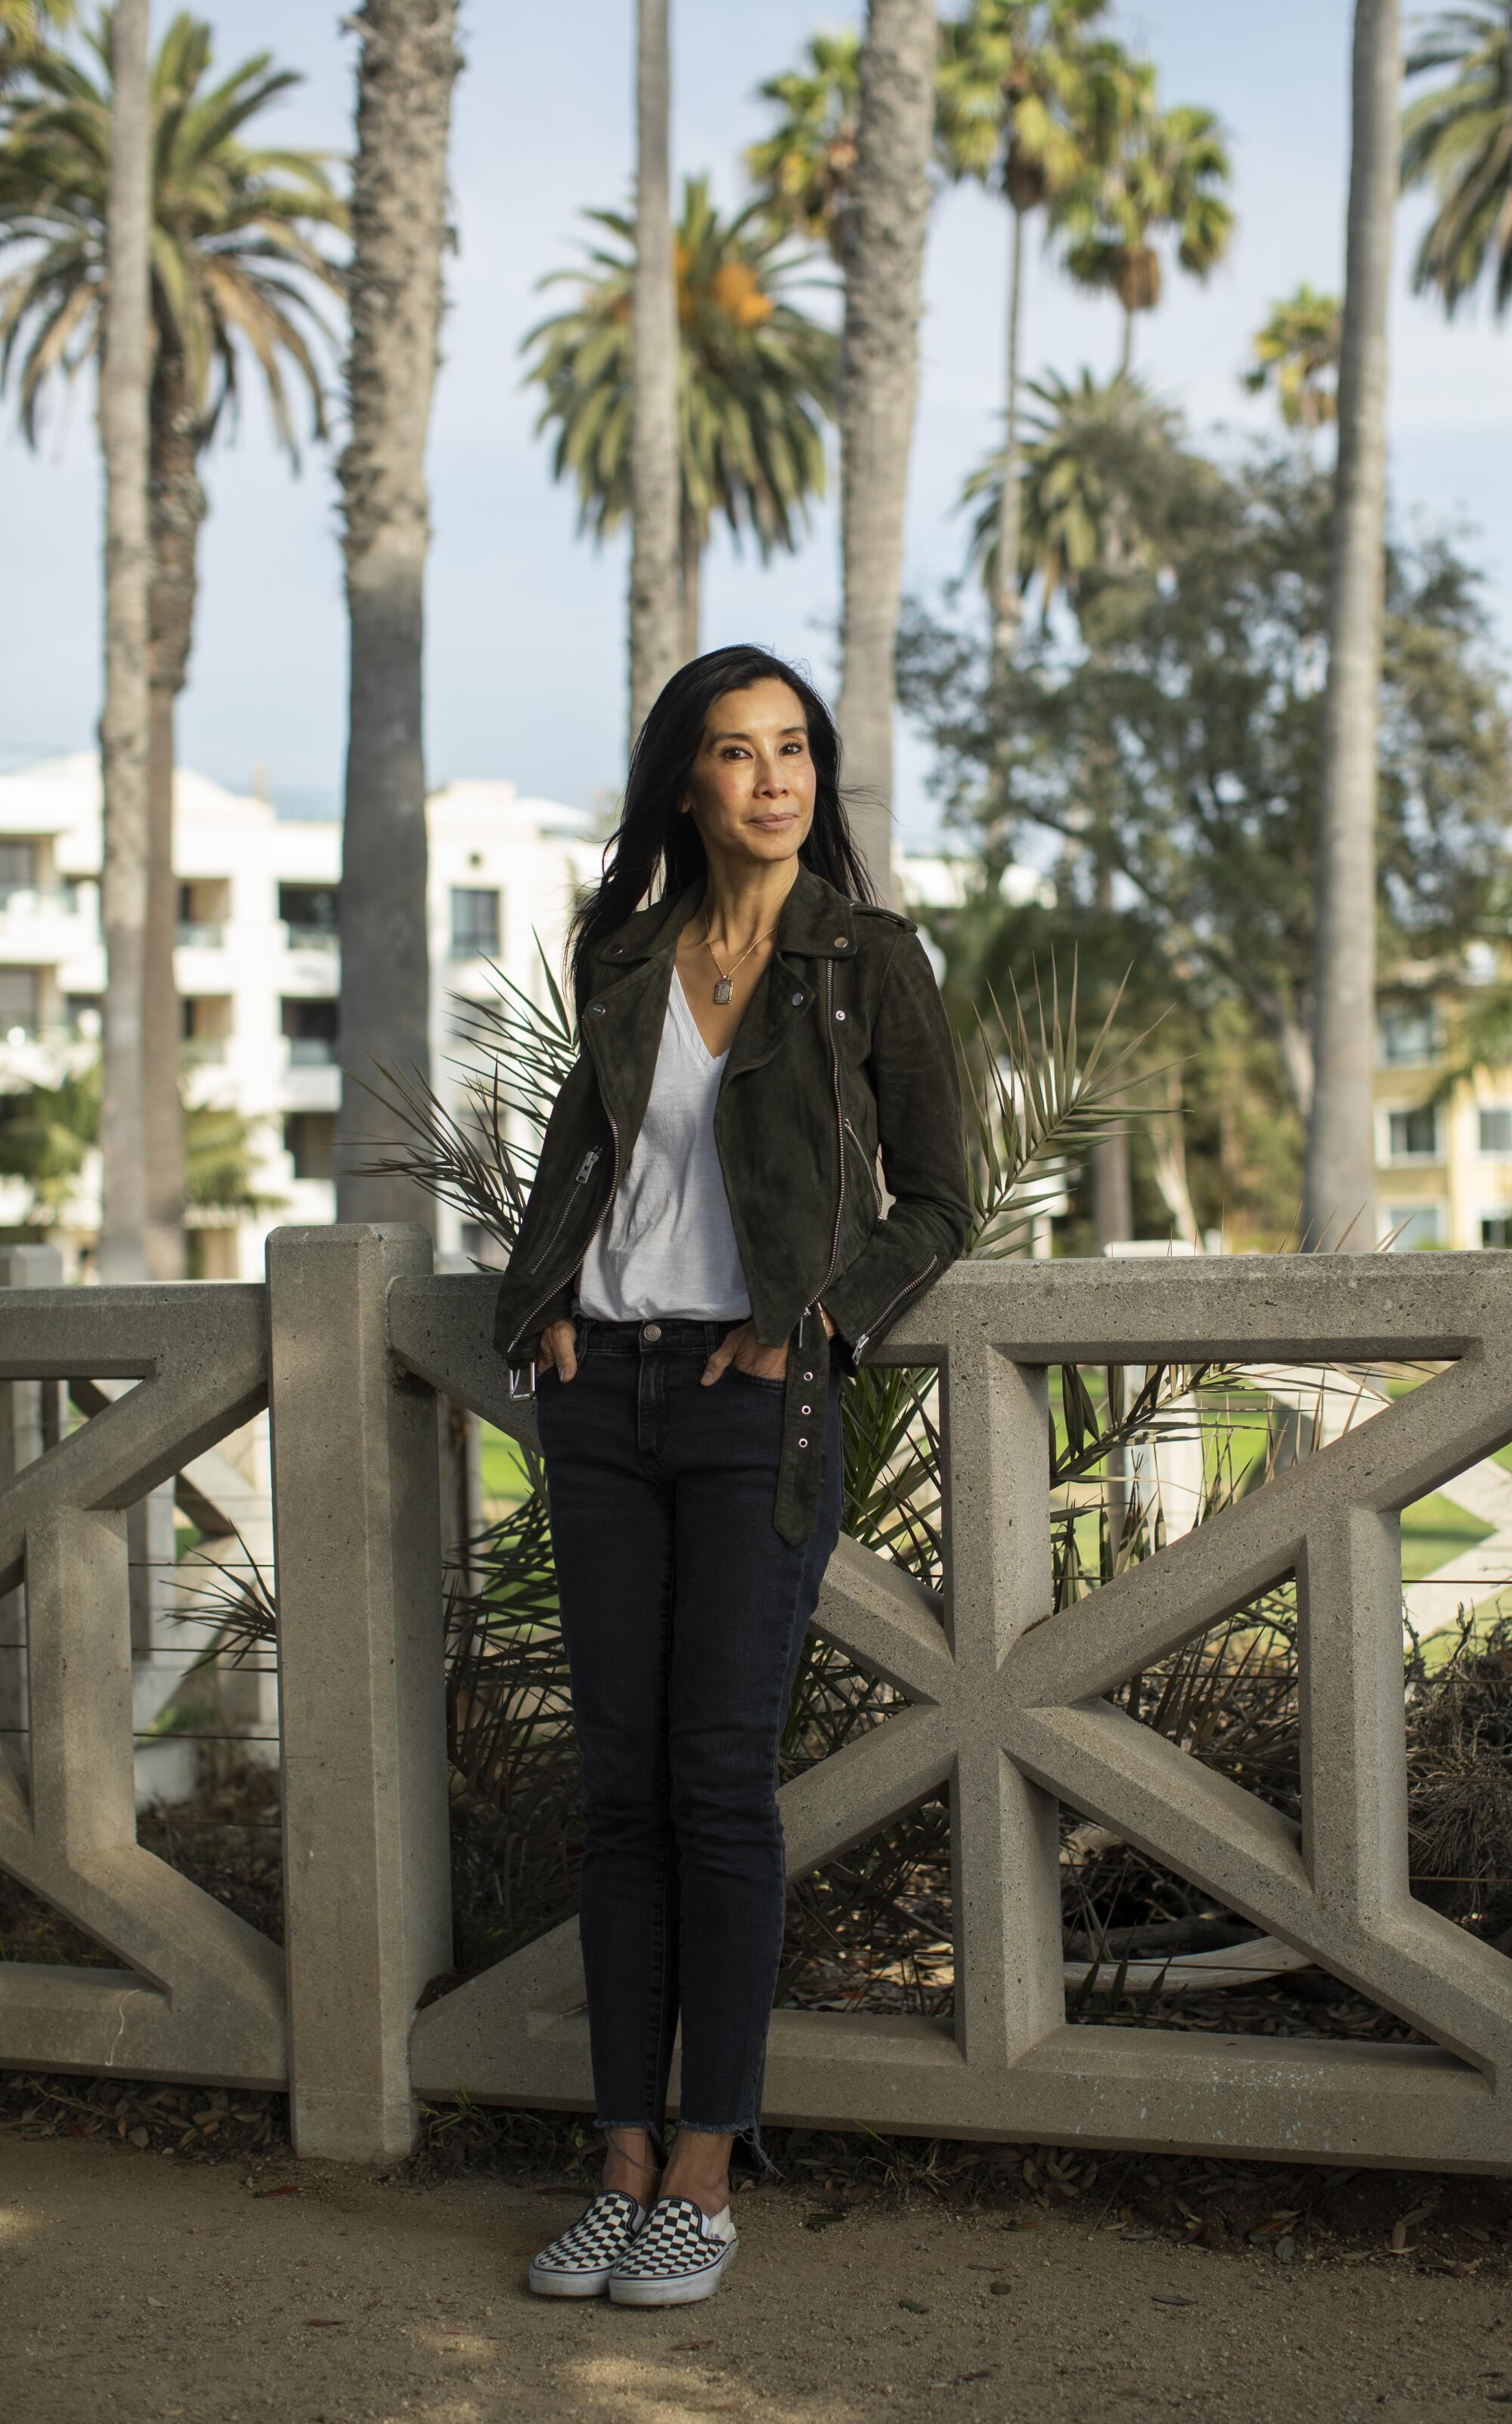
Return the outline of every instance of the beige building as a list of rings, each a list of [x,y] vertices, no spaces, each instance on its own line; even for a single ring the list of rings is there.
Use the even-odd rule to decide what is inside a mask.
[[[1512,1067],[1488,1069],[1446,1085],[1456,1016],[1456,997],[1424,989],[1383,997],[1377,1015],[1376,1104],[1377,1201],[1382,1227],[1398,1231],[1401,1248],[1503,1248],[1512,1245]],[[1466,971],[1471,984],[1496,981],[1502,973],[1493,948],[1485,945],[1472,953]]]
[[[266,1232],[279,1222],[320,1223],[334,1217],[331,1155],[340,1084],[338,904],[342,835],[338,821],[281,818],[267,799],[234,793],[187,769],[176,781],[175,861],[179,881],[179,938],[174,970],[183,1006],[187,1099],[234,1110],[251,1122],[255,1187],[269,1207],[258,1216],[192,1215],[192,1269],[202,1278],[260,1279]],[[101,821],[98,760],[83,753],[55,758],[0,778],[0,1104],[88,1065],[98,1054],[104,964],[99,915]],[[433,1078],[454,1099],[453,996],[487,998],[490,961],[538,999],[546,994],[536,935],[556,965],[575,889],[598,869],[590,812],[520,795],[508,780],[456,781],[433,795],[428,805]],[[98,1226],[98,1162],[92,1154],[52,1236],[74,1275]],[[25,1184],[0,1177],[0,1239],[38,1236]],[[482,1252],[485,1242],[442,1206],[437,1241],[440,1252]]]

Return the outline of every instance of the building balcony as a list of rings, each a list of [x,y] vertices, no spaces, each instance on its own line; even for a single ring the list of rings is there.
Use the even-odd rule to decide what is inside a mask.
[[[179,947],[204,949],[222,949],[225,945],[225,921],[181,918],[178,923],[176,940]]]

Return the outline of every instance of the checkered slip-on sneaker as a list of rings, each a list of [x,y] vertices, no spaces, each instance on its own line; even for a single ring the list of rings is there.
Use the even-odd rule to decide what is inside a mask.
[[[612,2270],[609,2286],[610,2303],[627,2305],[671,2305],[698,2301],[713,2293],[737,2255],[738,2238],[729,2208],[710,2219],[692,2198],[667,2197],[657,2200],[647,2222]]]
[[[603,2294],[616,2261],[629,2251],[646,2220],[646,2210],[628,2192],[600,2192],[573,2225],[535,2257],[530,2269],[529,2287],[536,2294],[565,2298],[590,2298]]]

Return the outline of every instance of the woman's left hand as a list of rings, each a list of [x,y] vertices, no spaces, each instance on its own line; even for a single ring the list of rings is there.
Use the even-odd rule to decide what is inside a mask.
[[[786,1377],[788,1349],[787,1344],[767,1348],[758,1343],[753,1319],[748,1318],[727,1332],[709,1359],[701,1377],[703,1385],[710,1385],[719,1380],[731,1364],[751,1377],[780,1380]],[[835,1335],[835,1325],[822,1306],[819,1307],[827,1338]]]

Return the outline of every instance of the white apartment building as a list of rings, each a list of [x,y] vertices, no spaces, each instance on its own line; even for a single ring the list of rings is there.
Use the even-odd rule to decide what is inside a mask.
[[[253,1124],[256,1191],[269,1205],[259,1217],[198,1216],[192,1236],[192,1269],[202,1278],[260,1279],[265,1236],[275,1224],[325,1222],[334,1216],[331,1154],[340,1083],[337,915],[342,840],[339,821],[281,818],[266,799],[234,793],[186,769],[176,781],[174,846],[180,917],[175,973],[183,1008],[188,1099],[234,1110]],[[97,1054],[104,964],[100,924],[101,804],[98,758],[83,753],[59,757],[0,778],[0,1102],[86,1066]],[[451,995],[488,997],[490,961],[538,999],[546,991],[535,937],[557,968],[574,892],[599,868],[590,812],[519,795],[505,779],[451,783],[428,802],[433,1077],[442,1092],[454,1092]],[[98,1223],[98,1163],[92,1154],[51,1238],[62,1247],[71,1277],[86,1261]],[[0,1177],[0,1239],[37,1237],[26,1185]],[[438,1249],[481,1252],[484,1245],[444,1206],[438,1217]]]

